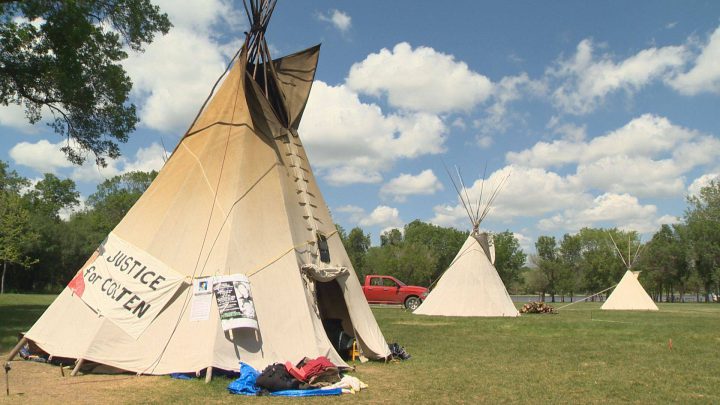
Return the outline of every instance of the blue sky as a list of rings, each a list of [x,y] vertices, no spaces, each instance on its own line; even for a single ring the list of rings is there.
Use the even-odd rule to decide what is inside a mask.
[[[322,43],[319,71],[300,131],[316,175],[336,222],[348,229],[358,225],[371,233],[376,243],[381,231],[418,219],[465,230],[470,226],[442,164],[459,167],[473,197],[479,195],[483,170],[487,166],[486,190],[510,175],[482,228],[492,231],[512,230],[530,254],[536,237],[574,232],[584,226],[616,226],[650,235],[663,223],[674,223],[685,209],[685,196],[720,174],[720,1],[554,1],[437,2],[423,1],[279,1],[267,38],[276,57]],[[45,171],[75,179],[84,197],[93,192],[98,181],[126,171],[161,168],[163,147],[172,150],[232,54],[241,44],[246,23],[241,1],[157,1],[170,16],[176,27],[141,54],[132,54],[125,65],[135,85],[133,94],[142,122],[123,149],[124,156],[101,171],[91,164],[72,168],[59,151],[61,139],[42,125],[31,127],[25,124],[20,107],[0,107],[0,157],[24,176],[35,179]]]

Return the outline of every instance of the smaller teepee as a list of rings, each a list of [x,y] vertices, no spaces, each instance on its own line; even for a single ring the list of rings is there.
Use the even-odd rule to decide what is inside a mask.
[[[495,251],[492,236],[479,231],[480,224],[487,215],[496,196],[506,177],[492,193],[486,203],[482,205],[482,191],[476,205],[472,204],[459,172],[457,172],[460,188],[451,175],[450,178],[470,219],[473,228],[465,243],[423,303],[415,310],[413,314],[449,316],[486,317],[515,317],[519,315],[494,265]]]
[[[631,258],[630,249],[630,242],[628,242],[628,256],[626,260],[611,235],[610,236],[616,251],[627,268],[626,272],[607,300],[600,309],[607,310],[658,310],[658,308],[642,286],[638,281],[639,271],[635,272],[631,270],[634,263],[639,255],[641,248],[639,244],[634,254]]]

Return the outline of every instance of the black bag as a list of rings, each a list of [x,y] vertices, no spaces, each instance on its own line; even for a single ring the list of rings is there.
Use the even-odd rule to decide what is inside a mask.
[[[391,357],[394,359],[406,360],[411,358],[410,354],[406,352],[405,348],[401,346],[397,343],[392,343],[388,345],[388,346],[391,353]]]
[[[285,390],[293,390],[300,389],[301,382],[291,375],[287,370],[283,364],[276,363],[266,367],[258,377],[256,381],[256,385],[271,392]]]

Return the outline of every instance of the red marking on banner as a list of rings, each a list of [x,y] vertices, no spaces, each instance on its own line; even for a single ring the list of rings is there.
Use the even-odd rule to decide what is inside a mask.
[[[76,276],[69,282],[68,286],[78,297],[82,297],[85,287],[85,285],[82,270],[76,274]]]

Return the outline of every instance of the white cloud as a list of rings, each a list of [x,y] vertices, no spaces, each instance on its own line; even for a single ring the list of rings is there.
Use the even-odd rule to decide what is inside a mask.
[[[457,128],[461,130],[465,130],[467,128],[467,124],[465,122],[461,117],[456,117],[451,124],[451,126]]]
[[[570,208],[561,213],[538,221],[538,228],[545,231],[562,230],[574,232],[584,227],[589,227],[604,223],[609,223],[621,229],[628,230],[635,230],[642,233],[654,231],[657,227],[657,220],[655,216],[658,208],[654,205],[642,205],[637,198],[628,194],[620,194],[606,193],[596,197],[589,205]]]
[[[235,8],[233,2],[220,0],[154,0],[153,3],[157,4],[163,12],[167,13],[175,28],[179,28],[186,29],[210,35],[214,35],[222,29],[229,29],[233,31],[239,31],[243,29],[247,26],[247,18],[243,10]]]
[[[703,92],[716,93],[720,93],[720,61],[720,26],[711,35],[695,61],[694,65],[689,71],[680,74],[667,81],[670,86],[682,94],[689,95],[695,95]]]
[[[377,226],[383,228],[394,228],[401,227],[403,223],[399,216],[399,212],[398,209],[383,205],[378,206],[368,215],[363,208],[353,205],[344,205],[346,206],[337,207],[334,211],[346,215],[350,223],[355,223],[361,226]]]
[[[543,167],[562,166],[570,163],[591,162],[607,157],[622,155],[652,157],[673,151],[676,146],[687,144],[690,140],[708,138],[695,131],[674,125],[666,118],[649,114],[645,114],[634,119],[624,126],[605,135],[598,136],[587,142],[572,140],[558,140],[551,142],[539,142],[531,148],[518,152],[510,152],[505,156],[510,163],[521,164],[536,167]]]
[[[402,221],[399,216],[399,212],[397,208],[393,208],[388,206],[379,205],[367,216],[363,218],[359,221],[359,225],[364,226],[396,227],[402,226]]]
[[[346,13],[336,9],[332,9],[327,14],[319,13],[317,14],[317,18],[322,21],[331,23],[335,28],[344,33],[350,29],[351,25],[351,17]]]
[[[720,162],[720,140],[715,137],[672,124],[667,118],[646,114],[631,121],[623,127],[584,142],[584,129],[568,140],[564,139],[548,142],[539,142],[529,149],[517,152],[509,152],[506,156],[507,161],[513,164],[534,167],[560,167],[577,163],[576,174],[568,180],[578,183],[578,188],[595,188],[604,192],[629,193],[639,196],[668,196],[681,194],[684,189],[684,174],[696,167]]]
[[[156,142],[145,148],[139,148],[136,152],[133,160],[124,156],[117,159],[106,159],[107,167],[99,167],[93,159],[89,159],[81,166],[75,166],[68,161],[61,148],[67,144],[65,142],[53,143],[46,140],[41,140],[35,143],[21,142],[15,145],[10,151],[10,155],[16,164],[27,166],[35,170],[39,173],[52,173],[61,176],[69,170],[69,177],[78,182],[96,183],[117,175],[131,171],[142,171],[159,170],[164,163],[163,156],[164,149]]]
[[[475,205],[482,193],[483,202],[481,208],[496,188],[500,186],[503,179],[508,178],[500,190],[488,216],[487,220],[511,220],[517,217],[531,217],[545,214],[578,205],[587,204],[592,200],[591,196],[573,182],[553,172],[549,172],[542,169],[516,166],[507,166],[490,175],[483,186],[483,179],[478,179],[467,189],[471,202]],[[434,207],[435,216],[431,219],[432,223],[444,226],[464,226],[469,223],[466,212],[459,199],[455,205],[442,205]]]
[[[502,78],[494,87],[494,91],[492,96],[493,104],[485,110],[486,116],[475,121],[474,125],[479,128],[482,134],[499,133],[505,132],[510,126],[519,122],[523,122],[524,118],[518,113],[509,110],[508,105],[513,102],[522,98],[539,96],[543,94],[547,91],[546,84],[541,81],[535,81],[530,79],[525,72],[517,76],[507,76]]]
[[[513,234],[516,239],[517,239],[520,246],[523,251],[527,253],[533,251],[534,247],[534,243],[533,239],[521,233],[514,232]]]
[[[82,166],[76,167],[73,169],[69,177],[77,182],[92,183],[98,183],[121,174],[122,172],[119,168],[119,162],[116,160],[106,159],[107,166],[103,167],[96,165],[94,161],[86,161]]]
[[[344,186],[352,184],[374,184],[382,181],[382,176],[378,171],[370,170],[365,170],[361,167],[344,166],[336,168],[332,168],[318,171],[322,175],[326,182],[334,186]]]
[[[57,173],[58,169],[70,167],[73,165],[68,161],[66,156],[61,150],[65,142],[55,144],[45,140],[41,140],[35,143],[25,142],[21,142],[17,144],[10,149],[9,154],[16,164],[29,167],[40,173]]]
[[[603,54],[597,58],[593,55],[595,46],[591,40],[585,39],[578,44],[575,55],[568,59],[558,61],[556,67],[547,70],[546,77],[561,80],[561,84],[553,91],[552,98],[556,107],[567,113],[580,115],[589,113],[602,104],[607,96],[618,91],[624,91],[631,94],[655,80],[669,77],[686,63],[687,53],[685,46],[672,46],[644,49],[636,54],[615,63],[611,55]]]
[[[144,53],[131,53],[124,65],[133,82],[133,94],[141,99],[139,113],[142,125],[162,132],[175,134],[180,136],[187,128],[205,99],[217,78],[224,70],[227,63],[218,45],[206,36],[181,28],[174,28],[170,33],[155,40]]]
[[[699,177],[692,182],[688,188],[687,191],[689,195],[695,195],[695,196],[699,195],[701,189],[709,185],[711,181],[720,182],[720,173],[708,173]]]
[[[685,186],[679,168],[671,159],[655,160],[643,157],[629,157],[625,154],[611,157],[605,157],[587,164],[580,164],[577,169],[577,174],[574,178],[585,187],[616,193],[630,192],[640,197],[653,196],[673,196],[680,195],[684,192]]]
[[[377,104],[362,103],[357,94],[344,85],[330,86],[321,81],[315,81],[300,129],[310,160],[320,175],[334,184],[373,183],[381,181],[381,172],[390,168],[396,160],[443,152],[447,129],[442,120],[438,116],[422,113],[412,113],[385,115]]]
[[[673,224],[680,223],[681,219],[679,217],[672,215],[663,215],[656,220],[656,224],[658,228],[662,225],[667,224]]]
[[[366,214],[364,209],[360,207],[351,205],[346,205],[335,208],[335,212],[344,214],[348,217],[349,221],[353,223],[358,223]]]
[[[247,25],[247,19],[244,15],[244,10],[236,9],[232,1],[220,0],[159,0],[158,4],[163,12],[167,12],[174,26],[167,35],[158,37],[141,53],[129,52],[129,57],[123,64],[133,82],[132,93],[138,100],[141,125],[166,133],[181,135],[188,127],[218,77],[224,70],[230,58],[242,43],[242,31]],[[225,44],[220,39],[237,36]]]
[[[29,134],[38,132],[39,130],[36,126],[29,123],[26,117],[24,108],[22,105],[12,104],[6,105],[0,105],[0,126],[5,126],[13,128]]]
[[[552,116],[546,127],[551,130],[556,134],[560,135],[562,139],[571,142],[580,142],[585,140],[587,136],[587,132],[586,125],[578,125],[571,123],[561,123],[559,118],[556,116]]]
[[[386,198],[391,198],[397,202],[405,202],[408,196],[417,195],[431,195],[444,188],[432,170],[427,169],[417,175],[405,174],[404,173],[386,183],[380,190],[381,197]]]
[[[386,95],[390,106],[406,110],[438,113],[454,111],[468,111],[488,98],[493,90],[493,85],[488,78],[469,69],[466,63],[456,60],[453,56],[438,52],[431,48],[421,46],[414,49],[406,42],[398,43],[392,50],[385,49],[370,55],[363,61],[352,66],[346,82],[349,87],[361,93],[377,97]]]
[[[486,136],[479,136],[477,139],[477,143],[479,147],[483,149],[487,149],[491,147],[493,143],[493,138],[490,136],[484,135]]]

